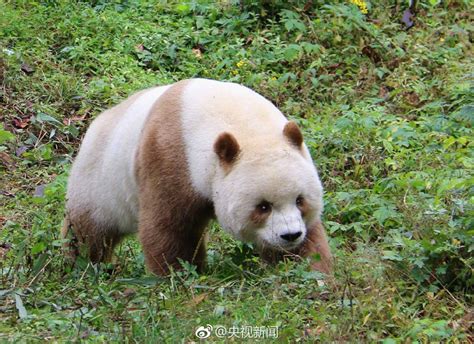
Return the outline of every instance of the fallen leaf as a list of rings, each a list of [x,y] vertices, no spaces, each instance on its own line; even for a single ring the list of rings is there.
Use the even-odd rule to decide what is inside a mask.
[[[410,8],[409,8],[405,10],[402,17],[402,22],[405,24],[406,28],[407,29],[408,29],[414,26],[414,22],[410,19],[414,17],[414,14],[412,13]]]
[[[202,53],[200,49],[196,48],[197,49],[192,49],[193,54],[198,58],[201,58],[202,57]]]
[[[15,153],[18,157],[22,155],[22,154],[28,150],[28,147],[26,146],[20,146],[20,147],[16,149]]]
[[[304,331],[304,337],[317,337],[323,333],[325,329],[325,328],[321,326],[318,326],[314,328],[306,328]]]
[[[196,306],[200,303],[205,299],[207,298],[208,294],[209,293],[203,293],[198,295],[194,297],[193,298],[193,299],[188,302],[188,305],[191,306]]]
[[[86,114],[84,114],[80,116],[73,116],[68,118],[64,118],[63,120],[63,124],[66,125],[70,125],[75,122],[79,122],[83,121],[86,117]]]
[[[20,296],[19,294],[15,293],[15,300],[17,311],[18,309],[20,319],[23,319],[27,317],[27,312],[24,306]]]
[[[21,65],[21,69],[24,73],[28,74],[32,74],[35,71],[33,67],[32,68],[29,64],[25,63],[22,63]]]
[[[91,333],[87,330],[86,330],[82,332],[80,336],[81,339],[85,339],[89,338],[90,334]]]
[[[34,197],[38,197],[40,198],[44,197],[44,191],[46,186],[47,185],[44,184],[40,185],[35,188]]]
[[[371,315],[371,313],[369,313],[364,317],[363,321],[362,326],[366,326],[365,325],[369,319]]]
[[[327,291],[314,291],[306,296],[307,299],[312,300],[320,300],[325,301],[329,300],[330,296],[330,293]]]
[[[400,60],[399,58],[395,58],[387,62],[387,66],[389,69],[393,69],[397,68],[400,64]]]
[[[306,2],[303,8],[303,11],[306,12],[310,10],[313,6],[313,2],[314,1],[310,0]]]
[[[123,292],[123,296],[127,298],[131,298],[132,297],[136,294],[136,290],[132,288],[126,288]]]
[[[337,63],[330,65],[326,68],[329,69],[337,69],[340,65],[341,67],[341,63]]]
[[[30,119],[28,118],[24,119],[20,118],[14,118],[12,122],[14,127],[18,129],[22,129],[28,126]]]
[[[388,96],[389,92],[387,88],[385,86],[381,86],[379,89],[379,93],[378,94],[379,98],[384,98],[384,99]]]
[[[375,63],[377,63],[381,61],[382,59],[378,52],[370,46],[364,46],[362,49],[362,53],[368,57]]]
[[[410,105],[415,106],[419,105],[420,101],[420,99],[416,92],[406,92],[405,91],[404,96],[406,100]]]
[[[9,170],[13,170],[12,169],[14,166],[15,165],[13,159],[5,152],[0,152],[0,160],[3,165]]]
[[[0,258],[3,259],[11,248],[11,244],[5,243],[1,244],[0,245]],[[2,217],[1,219],[0,217],[0,225],[4,226],[3,225],[3,223],[6,222],[6,219]]]
[[[0,190],[0,194],[1,194],[8,197],[14,197],[14,194],[9,192],[5,190]]]

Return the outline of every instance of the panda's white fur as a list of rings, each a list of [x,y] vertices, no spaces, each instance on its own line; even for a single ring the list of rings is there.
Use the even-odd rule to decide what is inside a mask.
[[[159,215],[177,212],[174,201],[179,202],[180,188],[176,189],[176,196],[170,197],[170,209],[163,209],[164,202],[159,203],[162,209],[150,210],[150,201],[162,194],[160,174],[167,174],[167,179],[186,190],[186,194],[194,194],[187,202],[210,203],[221,226],[240,240],[251,242],[264,249],[290,251],[304,244],[308,229],[319,224],[322,208],[322,186],[307,148],[303,142],[299,147],[283,134],[288,121],[274,105],[256,92],[238,84],[202,79],[192,79],[177,84],[153,88],[137,93],[124,102],[100,115],[89,128],[70,174],[67,197],[68,217],[66,227],[73,227],[87,243],[86,237],[101,234],[97,240],[105,240],[108,230],[116,237],[140,230],[144,250],[161,250],[160,238],[147,249],[147,241],[153,241],[156,236],[172,236],[185,230],[180,228],[173,229],[175,216],[177,223],[186,222],[185,215],[194,221],[201,215],[186,209],[182,215]],[[166,135],[173,136],[165,139],[170,151],[182,145],[185,156],[173,156],[185,166],[190,185],[182,179],[174,180],[169,168],[162,171],[144,171],[144,169],[159,169],[172,161],[159,161],[160,155],[154,163],[152,149],[169,154],[161,142]],[[216,151],[216,141],[222,133],[229,133],[238,142],[238,155],[230,162],[222,161]],[[271,211],[265,221],[252,221],[251,215],[263,200],[271,204]],[[153,271],[160,273],[167,269],[152,267],[160,257],[151,253],[147,262]],[[322,228],[314,247],[320,245],[329,253]],[[178,130],[174,134],[163,129],[160,134],[160,121]],[[300,237],[293,241],[282,239],[285,235],[301,232]],[[296,203],[297,198],[303,196],[305,204],[305,214]],[[157,175],[152,183],[141,181],[149,175]],[[148,142],[157,143],[157,148],[148,148]],[[167,251],[159,255],[171,260]],[[179,242],[166,247],[181,247]],[[304,249],[314,254],[318,249]],[[116,243],[111,238],[110,247]],[[165,115],[159,115],[167,108]]]

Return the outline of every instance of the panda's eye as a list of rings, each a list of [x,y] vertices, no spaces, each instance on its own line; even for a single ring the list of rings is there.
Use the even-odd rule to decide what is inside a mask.
[[[260,211],[262,213],[266,213],[270,212],[272,208],[272,204],[270,202],[266,201],[261,201],[256,207],[256,209]]]
[[[302,207],[304,203],[304,197],[301,195],[299,195],[296,200],[296,204],[298,207]]]

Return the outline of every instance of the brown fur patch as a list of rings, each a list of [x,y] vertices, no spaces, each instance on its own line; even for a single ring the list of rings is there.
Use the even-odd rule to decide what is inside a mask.
[[[250,217],[250,221],[256,225],[260,225],[264,223],[267,220],[271,213],[270,211],[266,212],[263,212],[258,209],[256,209],[251,213]]]
[[[303,257],[309,257],[319,253],[320,260],[316,261],[312,263],[312,269],[328,274],[332,274],[332,257],[324,228],[321,222],[317,222],[312,228],[308,228],[308,232],[302,247],[298,250],[297,254]]]
[[[311,208],[309,204],[306,199],[303,199],[301,205],[298,205],[298,209],[300,210],[302,217],[305,217],[311,210]]]
[[[235,137],[229,133],[225,132],[220,134],[216,140],[214,146],[214,151],[218,156],[221,163],[225,167],[229,167],[234,163],[237,158],[240,151],[240,147]]]
[[[181,95],[187,81],[181,81],[174,85],[164,93],[154,105],[145,126],[140,144],[137,160],[137,172],[139,188],[139,237],[143,247],[147,266],[154,273],[160,275],[168,274],[170,266],[179,267],[178,259],[189,261],[203,268],[206,253],[204,235],[205,227],[214,214],[212,203],[198,195],[193,188],[189,174],[180,120],[181,116]]]
[[[292,144],[298,148],[302,147],[303,141],[303,136],[298,126],[294,122],[290,121],[285,126],[283,132],[283,134],[287,137],[291,144]]]
[[[77,238],[75,234],[71,224],[68,216],[65,216],[63,223],[63,226],[61,230],[61,238],[69,240],[63,244],[63,250],[65,255],[68,259],[75,260],[79,253]]]
[[[70,239],[63,246],[66,255],[70,260],[75,260],[80,253],[81,249],[85,248],[87,256],[93,263],[97,263],[109,260],[112,255],[114,247],[120,242],[123,236],[116,228],[108,228],[98,225],[92,218],[89,211],[84,211],[80,213],[74,212],[70,212],[65,218],[61,234],[63,239]]]

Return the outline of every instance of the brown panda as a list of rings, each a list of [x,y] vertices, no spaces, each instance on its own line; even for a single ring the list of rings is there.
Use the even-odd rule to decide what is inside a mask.
[[[98,262],[109,258],[115,246],[124,235],[137,232],[143,247],[147,266],[154,274],[168,274],[170,266],[179,267],[178,258],[203,266],[206,253],[205,229],[210,219],[216,218],[222,227],[237,239],[255,244],[266,257],[276,257],[286,253],[307,256],[320,255],[321,259],[313,262],[313,268],[326,273],[331,273],[331,254],[320,218],[323,206],[321,183],[299,128],[287,119],[271,102],[248,88],[234,83],[200,79],[189,79],[170,85],[152,88],[137,93],[118,105],[104,112],[94,120],[87,132],[70,174],[67,195],[67,212],[63,233],[65,237],[70,230],[79,243],[86,245],[91,261]]]

